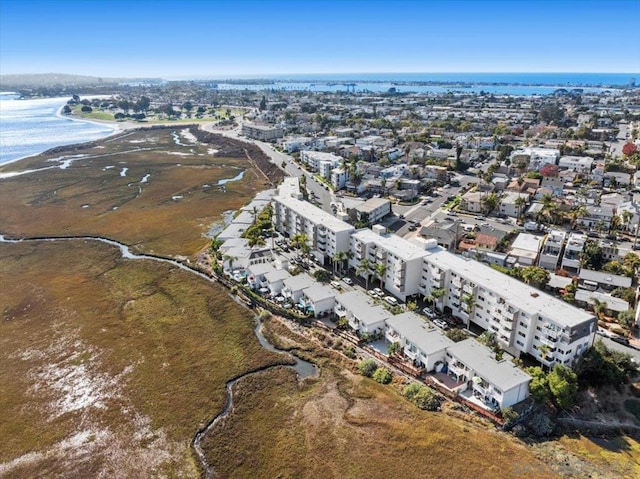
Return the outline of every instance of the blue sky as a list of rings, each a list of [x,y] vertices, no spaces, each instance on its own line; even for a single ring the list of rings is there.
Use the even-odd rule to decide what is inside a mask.
[[[640,37],[637,26],[640,15],[640,0],[582,1],[534,1],[324,0],[146,1],[56,0],[40,1],[18,0],[0,0],[0,74],[57,72],[113,77],[157,76],[167,78],[298,73],[419,72],[640,72]]]

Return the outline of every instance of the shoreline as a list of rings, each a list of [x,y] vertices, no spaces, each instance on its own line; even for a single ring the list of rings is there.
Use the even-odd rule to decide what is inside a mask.
[[[40,155],[53,148],[56,148],[62,146],[67,146],[78,145],[94,141],[105,139],[120,133],[124,130],[108,122],[102,123],[92,120],[76,118],[62,115],[62,111],[66,103],[58,108],[54,116],[59,119],[91,124],[109,128],[113,131],[96,139],[79,142],[67,143],[50,147],[42,151],[17,158],[8,160],[0,163],[0,168],[13,163]],[[57,97],[43,98],[41,99],[50,99],[52,100],[56,98],[64,99],[65,97],[55,96]]]

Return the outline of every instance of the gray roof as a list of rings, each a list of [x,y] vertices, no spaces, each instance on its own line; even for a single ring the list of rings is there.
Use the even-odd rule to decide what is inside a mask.
[[[374,305],[366,294],[359,290],[355,290],[349,292],[343,293],[336,296],[336,302],[340,304],[347,310],[351,312],[364,324],[368,326],[383,322],[387,319],[392,317],[391,313],[383,307]]]
[[[266,280],[271,283],[278,281],[287,279],[291,277],[291,275],[288,271],[275,269],[276,270],[270,271],[268,272],[264,275]]]
[[[336,290],[330,286],[317,283],[303,290],[303,294],[310,300],[314,302],[320,301],[325,299],[332,298],[336,296],[337,290]]]
[[[290,277],[284,280],[284,285],[293,291],[299,291],[312,286],[316,284],[316,281],[312,277],[305,273]]]
[[[623,287],[627,288],[631,286],[632,282],[632,278],[625,276],[618,275],[606,272],[602,272],[585,269],[581,269],[578,279],[596,282],[600,284],[609,285],[613,287]]]
[[[507,391],[531,380],[531,376],[516,367],[511,361],[504,359],[500,361],[495,361],[495,354],[492,350],[476,341],[475,339],[470,338],[453,345],[448,348],[448,353],[462,362],[476,372],[476,374],[498,388],[503,392]]]
[[[429,327],[427,323],[415,314],[410,312],[406,312],[388,319],[386,321],[387,326],[391,327],[403,337],[415,344],[418,349],[427,355],[439,352],[453,345],[455,343],[438,330]]]

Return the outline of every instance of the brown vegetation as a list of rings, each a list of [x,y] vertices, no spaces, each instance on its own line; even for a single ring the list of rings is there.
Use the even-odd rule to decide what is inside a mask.
[[[203,235],[224,211],[236,209],[245,204],[252,195],[271,184],[257,168],[263,168],[277,180],[278,176],[270,164],[252,150],[253,145],[246,145],[252,154],[249,162],[243,143],[204,132],[207,143],[195,140],[189,132],[199,131],[194,128],[157,128],[131,131],[102,141],[77,146],[56,148],[43,155],[0,167],[0,173],[33,169],[50,168],[43,171],[2,179],[0,222],[4,234],[20,236],[101,235],[124,242],[142,251],[171,256],[192,256],[208,242]],[[218,186],[217,181],[234,177],[246,169],[243,179]],[[65,160],[73,160],[75,155],[84,155],[63,169],[57,167]],[[177,145],[175,138],[185,146]]]
[[[95,477],[101,474],[113,477],[195,476],[199,474],[188,443],[198,428],[223,407],[226,381],[246,371],[284,361],[284,356],[264,350],[253,335],[251,313],[235,305],[225,291],[171,265],[147,261],[122,260],[117,249],[98,242],[73,241],[0,244],[0,304],[3,310],[0,325],[0,447],[0,477]]]

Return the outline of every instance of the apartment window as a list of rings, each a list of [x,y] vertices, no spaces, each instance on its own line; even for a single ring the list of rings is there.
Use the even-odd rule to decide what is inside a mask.
[[[520,332],[519,330],[518,335],[522,337],[526,337],[526,334],[522,332]]]
[[[524,347],[524,343],[523,343],[519,340],[516,341],[516,342],[519,346]]]
[[[525,322],[521,321],[520,320],[519,325],[526,328],[527,326],[527,324]]]
[[[539,340],[540,339],[538,335],[536,335],[533,337],[537,340]]]
[[[478,296],[479,301],[480,301],[484,302],[485,300],[486,299],[482,296]]]
[[[536,325],[536,330],[541,331],[542,331],[542,328],[538,325],[537,327]]]

